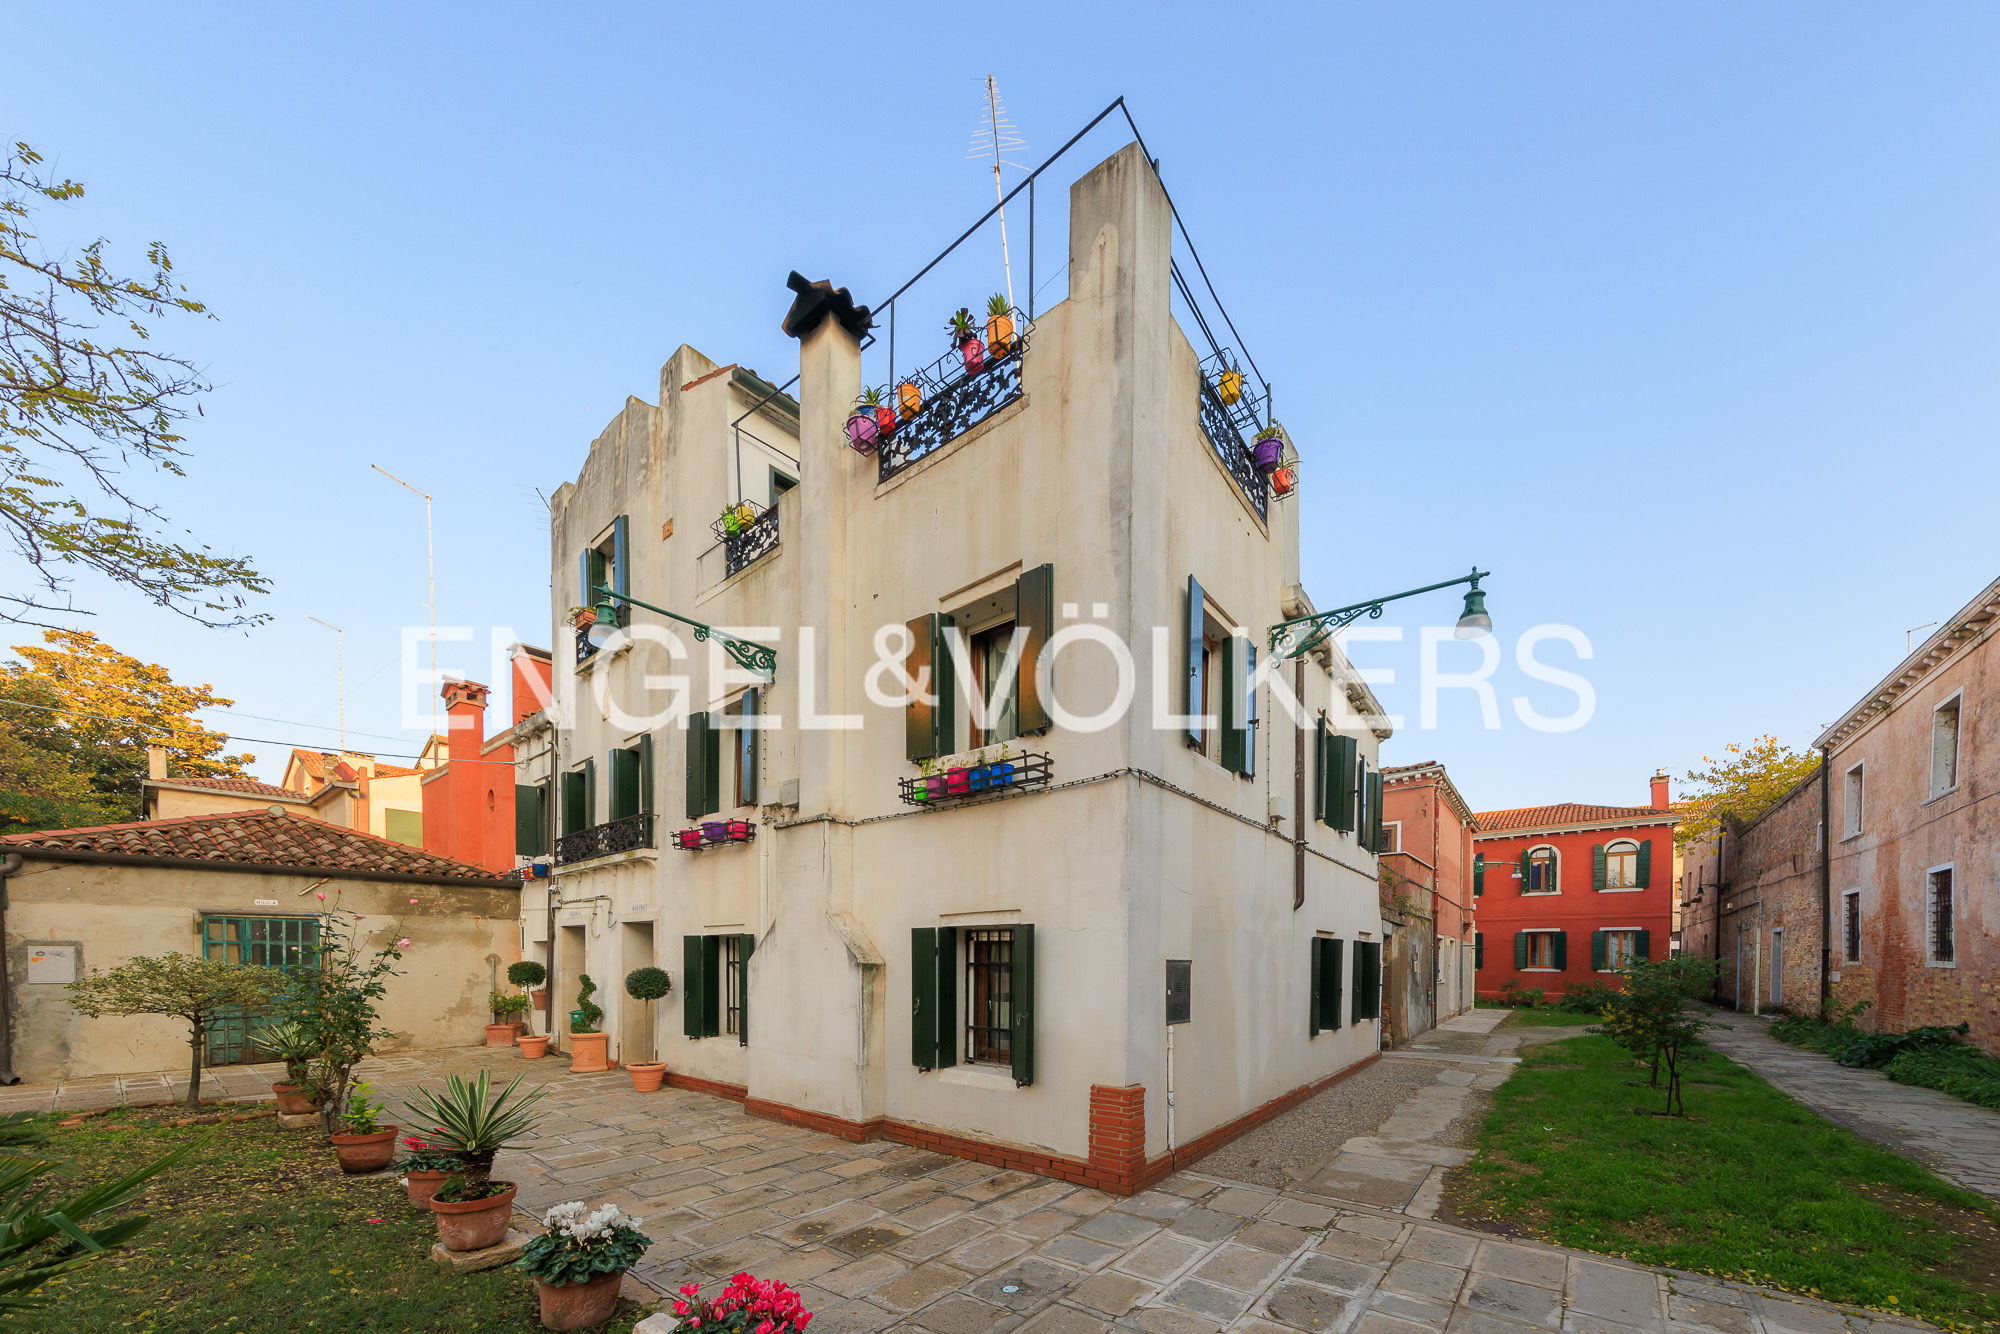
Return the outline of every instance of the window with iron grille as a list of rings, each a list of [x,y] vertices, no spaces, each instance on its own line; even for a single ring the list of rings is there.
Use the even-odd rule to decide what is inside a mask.
[[[1928,871],[1928,937],[1930,962],[1943,964],[1955,961],[1955,938],[1953,869],[1948,866]]]
[[[722,1032],[727,1035],[740,1035],[742,1028],[745,971],[744,967],[743,940],[742,935],[727,935],[720,938],[724,1003]]]
[[[1843,918],[1842,923],[1843,945],[1843,958],[1845,962],[1858,963],[1861,957],[1861,907],[1859,890],[1849,890],[1843,896]]]
[[[971,1063],[1008,1065],[1012,1064],[1013,1012],[1013,931],[1008,928],[972,929],[963,932],[966,994],[966,1060]]]

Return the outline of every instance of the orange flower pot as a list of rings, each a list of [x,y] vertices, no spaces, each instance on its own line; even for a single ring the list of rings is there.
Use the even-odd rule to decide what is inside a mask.
[[[458,1252],[478,1250],[497,1244],[505,1237],[511,1217],[511,1208],[516,1192],[512,1183],[495,1183],[507,1185],[502,1193],[483,1199],[464,1202],[448,1202],[432,1198],[430,1207],[436,1220],[440,1244],[448,1251]]]
[[[434,1196],[451,1174],[445,1171],[425,1171],[407,1172],[404,1183],[407,1195],[412,1205],[421,1211],[428,1211]]]
[[[1015,323],[1010,315],[992,315],[985,324],[986,343],[995,355],[1003,355],[1011,349],[1015,334]]]
[[[505,1047],[514,1045],[517,1034],[516,1026],[511,1023],[485,1025],[486,1045],[490,1047]]]
[[[395,1156],[396,1127],[390,1127],[367,1134],[336,1133],[329,1137],[344,1172],[354,1174],[377,1171],[387,1166]]]
[[[271,1086],[277,1099],[279,1112],[290,1115],[310,1114],[318,1110],[314,1102],[296,1085],[285,1083],[276,1083]]]
[[[917,416],[922,406],[922,393],[913,382],[904,382],[897,387],[898,412],[905,422]]]
[[[523,1058],[530,1059],[538,1059],[546,1055],[550,1039],[546,1034],[541,1035],[523,1034],[518,1041],[517,1045]]]
[[[545,1329],[563,1331],[589,1329],[606,1323],[615,1314],[620,1296],[622,1272],[603,1275],[586,1283],[554,1285],[536,1279],[541,1324]]]
[[[571,1073],[599,1072],[611,1069],[607,1054],[607,1035],[603,1033],[571,1033],[570,1038],[570,1049],[572,1056]]]
[[[633,1062],[626,1065],[626,1069],[631,1078],[635,1091],[642,1092],[656,1091],[661,1087],[666,1071],[666,1065],[662,1062]]]

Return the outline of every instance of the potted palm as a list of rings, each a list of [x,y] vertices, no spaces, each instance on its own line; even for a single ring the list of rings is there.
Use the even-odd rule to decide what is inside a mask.
[[[1015,324],[1011,304],[1004,294],[997,293],[989,297],[987,304],[988,317],[985,324],[985,333],[987,349],[996,356],[1003,356],[1012,350],[1015,340]]]
[[[655,1091],[661,1087],[666,1069],[665,1064],[654,1059],[654,1030],[652,1002],[665,997],[671,991],[671,979],[665,971],[657,967],[645,966],[629,972],[624,981],[627,995],[645,1004],[644,1041],[637,1046],[647,1054],[645,1061],[627,1061],[626,1067],[636,1092]]]
[[[395,1153],[396,1125],[382,1125],[379,1117],[384,1105],[371,1098],[372,1088],[366,1082],[355,1083],[338,1120],[341,1130],[329,1136],[342,1170],[351,1174],[377,1171],[389,1165]]]
[[[532,1006],[539,1009],[546,1004],[546,992],[539,989],[546,980],[547,972],[545,966],[535,960],[520,960],[508,966],[506,975],[509,982],[529,992]]]
[[[318,1104],[312,1090],[310,1074],[311,1061],[318,1055],[318,1045],[305,1025],[294,1019],[266,1025],[256,1037],[261,1048],[285,1065],[285,1078],[272,1085],[280,1113],[287,1115],[303,1115],[318,1111]]]
[[[605,1071],[610,1068],[607,1056],[607,1037],[598,1027],[604,1015],[602,1008],[591,1000],[598,988],[588,974],[580,974],[576,1008],[570,1012],[571,1029],[570,1048],[572,1056],[571,1072],[576,1073]]]
[[[979,338],[969,309],[961,307],[948,321],[948,333],[954,346],[959,352],[965,369],[968,374],[976,373],[983,369],[985,360],[985,347]]]
[[[640,1220],[624,1214],[612,1203],[591,1210],[580,1200],[553,1206],[544,1217],[545,1231],[527,1244],[515,1266],[535,1279],[541,1324],[549,1330],[591,1329],[608,1321],[617,1309],[621,1276],[641,1257],[652,1240],[637,1230]]]
[[[540,1119],[533,1106],[550,1091],[546,1086],[521,1094],[519,1075],[494,1096],[488,1071],[481,1070],[473,1080],[449,1075],[442,1093],[418,1089],[405,1105],[415,1120],[434,1127],[430,1146],[455,1156],[457,1171],[433,1196],[430,1207],[437,1222],[440,1244],[448,1251],[478,1250],[498,1243],[506,1233],[516,1187],[510,1182],[491,1180],[497,1153],[517,1146]]]

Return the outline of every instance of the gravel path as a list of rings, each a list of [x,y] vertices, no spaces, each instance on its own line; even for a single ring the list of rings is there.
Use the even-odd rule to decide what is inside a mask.
[[[1350,1137],[1371,1135],[1402,1105],[1433,1084],[1438,1070],[1428,1063],[1381,1060],[1199,1160],[1195,1167],[1201,1174],[1273,1189],[1289,1189],[1310,1178]]]

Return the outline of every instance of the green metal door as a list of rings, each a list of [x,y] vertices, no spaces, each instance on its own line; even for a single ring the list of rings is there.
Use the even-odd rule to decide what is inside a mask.
[[[201,925],[204,956],[209,959],[295,970],[316,960],[319,921],[314,917],[258,917],[204,914]],[[205,1063],[211,1066],[257,1062],[269,1059],[255,1038],[265,1016],[241,1007],[231,1007],[211,1020],[205,1035]]]

